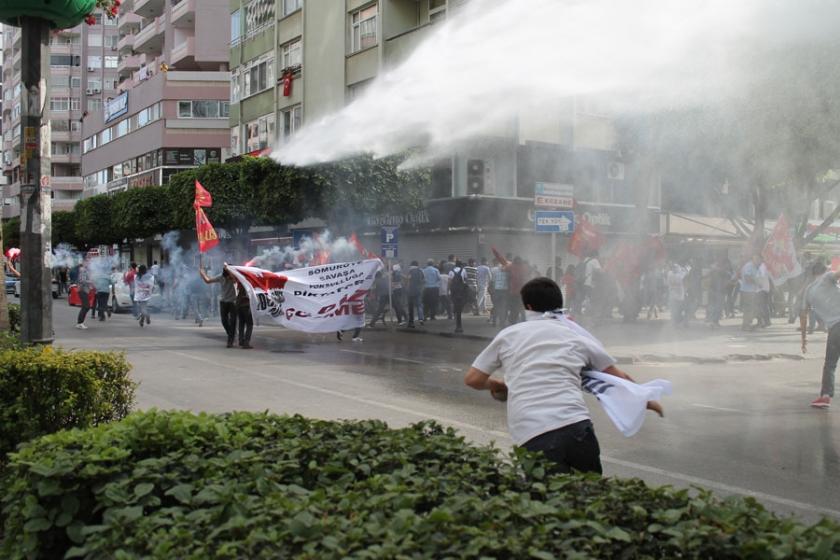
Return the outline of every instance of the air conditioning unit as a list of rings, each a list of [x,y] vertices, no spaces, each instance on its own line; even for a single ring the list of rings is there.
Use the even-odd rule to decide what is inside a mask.
[[[102,92],[101,88],[93,88],[93,92],[94,94],[98,94]]]
[[[89,72],[95,72],[97,69],[95,67],[89,66],[87,68],[88,73]]]
[[[608,179],[615,180],[624,180],[625,169],[623,162],[613,161],[608,164],[607,169],[607,175]]]
[[[89,88],[86,90],[86,94],[89,95],[93,95],[94,91],[94,90]]]

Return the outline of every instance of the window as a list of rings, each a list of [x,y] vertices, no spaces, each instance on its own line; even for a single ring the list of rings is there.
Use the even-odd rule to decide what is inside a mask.
[[[71,77],[70,78],[70,86],[71,88],[75,88],[77,89],[81,87],[81,77],[77,76],[73,76]]]
[[[241,10],[235,10],[231,15],[231,44],[233,45],[238,44],[241,39]]]
[[[70,99],[70,109],[75,111],[80,109],[81,105],[81,101],[80,98],[74,97]]]
[[[254,95],[267,89],[273,87],[274,83],[273,60],[268,59],[255,62],[245,73],[245,96]]]
[[[87,68],[93,68],[97,69],[102,67],[102,56],[97,56],[89,55],[87,58]]]
[[[242,76],[237,72],[232,75],[231,84],[231,102],[235,103],[239,101],[241,97],[241,82]]]
[[[87,100],[87,109],[89,112],[98,111],[102,110],[103,106],[102,100],[98,98],[91,98]]]
[[[431,22],[437,21],[445,18],[446,14],[446,8],[447,0],[429,0],[429,17]]]
[[[374,4],[366,8],[353,12],[352,16],[351,39],[351,52],[356,52],[377,45],[377,25],[378,5]]]
[[[283,0],[283,16],[287,16],[298,10],[302,8],[302,0]]]
[[[103,43],[103,38],[101,34],[92,33],[88,35],[88,47],[102,47]]]
[[[270,147],[274,144],[275,130],[275,116],[271,114],[262,117],[245,125],[246,141],[245,149],[248,153],[252,152]]]
[[[275,4],[275,0],[252,0],[245,8],[246,12],[245,16],[246,20],[246,33],[250,36],[255,34],[274,22]]]
[[[240,155],[241,151],[240,138],[240,127],[236,126],[231,128],[231,147],[232,155],[235,156]]]
[[[70,106],[70,99],[66,97],[51,97],[50,100],[50,111],[68,111]]]
[[[119,57],[117,56],[106,56],[105,59],[105,68],[117,68],[118,66]]]
[[[218,118],[222,117],[227,118],[229,115],[229,103],[212,100],[197,100],[195,101],[179,101],[178,106],[178,114],[179,118]]]
[[[87,83],[87,89],[93,92],[97,92],[97,91],[101,92],[102,88],[102,82],[98,79],[89,79]]]
[[[284,143],[289,141],[290,139],[301,126],[302,122],[302,105],[298,105],[282,112],[283,122],[283,135],[282,139]]]
[[[302,62],[302,44],[299,39],[284,45],[283,44],[281,58],[281,67],[284,69],[300,65]]]
[[[52,54],[50,56],[50,62],[51,66],[79,66],[80,62],[80,57],[72,55]]]
[[[188,101],[179,101],[178,108],[178,114],[179,118],[192,118],[192,102]]]

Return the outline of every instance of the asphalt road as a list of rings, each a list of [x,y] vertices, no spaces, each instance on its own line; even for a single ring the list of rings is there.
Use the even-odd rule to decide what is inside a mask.
[[[191,320],[178,322],[165,315],[152,315],[152,325],[142,328],[128,315],[116,315],[107,322],[88,321],[89,331],[75,330],[75,310],[59,299],[54,308],[56,343],[62,347],[124,350],[135,369],[139,408],[186,409],[197,411],[264,410],[330,419],[351,418],[379,418],[396,427],[429,418],[457,428],[468,440],[509,449],[504,406],[462,384],[463,373],[474,356],[485,346],[483,341],[386,331],[365,332],[363,343],[337,342],[334,336],[308,335],[265,326],[255,328],[254,350],[225,349],[225,336],[217,320],[200,328]],[[706,487],[723,494],[753,495],[771,509],[813,520],[823,516],[840,517],[840,401],[829,411],[811,409],[808,405],[818,389],[823,337],[813,339],[808,361],[777,360],[723,364],[651,363],[625,367],[640,382],[662,377],[674,382],[674,395],[665,399],[666,418],[650,415],[639,435],[623,438],[604,415],[596,401],[588,397],[601,446],[606,474],[641,478],[653,484]],[[779,325],[765,332],[770,339],[791,328]],[[743,345],[767,346],[767,340],[757,338]],[[635,343],[644,354],[644,342]]]

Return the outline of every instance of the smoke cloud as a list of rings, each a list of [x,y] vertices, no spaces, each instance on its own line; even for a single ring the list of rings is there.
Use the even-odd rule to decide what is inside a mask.
[[[379,157],[404,151],[409,147],[426,146],[429,154],[444,153],[477,137],[515,131],[520,118],[557,128],[556,118],[570,117],[573,100],[594,101],[611,111],[650,110],[705,103],[737,92],[750,72],[772,63],[777,49],[829,37],[840,12],[837,2],[802,1],[650,0],[619,2],[611,0],[530,0],[526,3],[501,0],[473,0],[460,9],[451,9],[446,22],[433,26],[427,39],[399,66],[381,73],[361,97],[340,111],[305,127],[292,141],[274,152],[273,157],[282,163],[303,165],[339,159],[366,151]]]

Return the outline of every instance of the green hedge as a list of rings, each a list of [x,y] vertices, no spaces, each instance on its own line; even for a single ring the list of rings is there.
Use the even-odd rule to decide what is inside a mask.
[[[122,354],[85,351],[81,352],[63,352],[48,347],[4,350],[0,353],[0,466],[4,461],[7,453],[14,450],[20,442],[68,428],[92,426],[124,418],[129,412],[133,401],[134,384],[128,377],[130,367]]]
[[[60,432],[29,443],[15,453],[1,485],[4,542],[0,548],[2,558],[228,559],[439,558],[817,558],[840,554],[840,527],[826,520],[810,528],[770,514],[752,499],[717,500],[708,494],[649,487],[640,481],[547,474],[544,464],[525,454],[510,464],[495,449],[468,445],[452,431],[429,422],[394,431],[379,421],[338,423],[251,413],[216,416],[151,411],[93,429]]]

